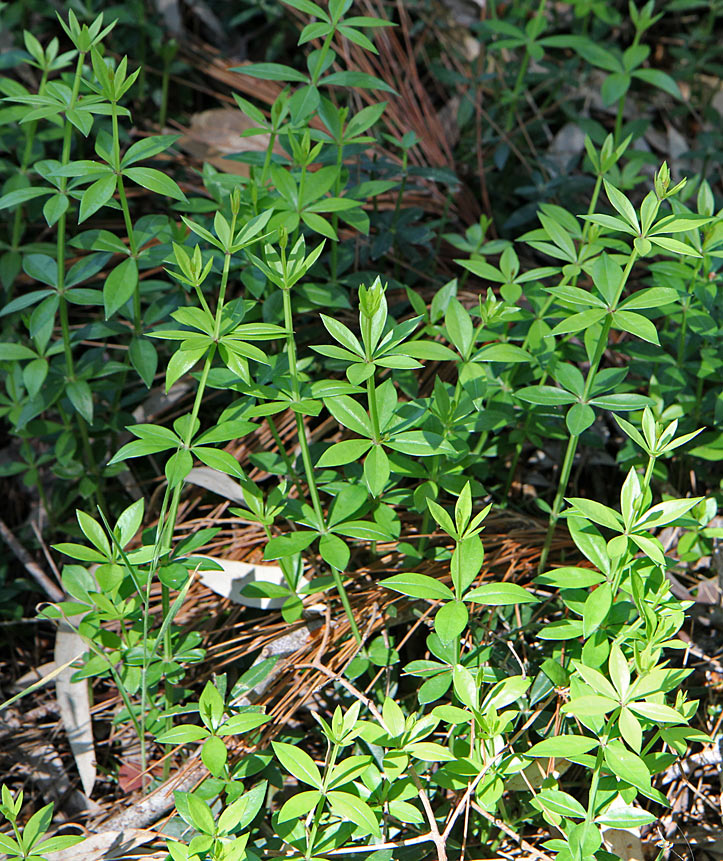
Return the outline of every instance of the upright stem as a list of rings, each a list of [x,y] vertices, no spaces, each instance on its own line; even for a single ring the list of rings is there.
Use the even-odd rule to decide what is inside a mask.
[[[337,173],[334,190],[334,195],[338,198],[341,194],[341,173],[343,165],[343,151],[344,147],[343,140],[343,120],[340,141],[337,145],[337,159],[336,163]],[[331,246],[330,268],[331,280],[335,284],[337,280],[338,268],[338,239],[337,242],[333,242]],[[334,232],[338,238],[338,226],[339,218],[338,213],[332,213],[332,225]]]
[[[68,380],[74,380],[74,369],[68,321],[67,301],[65,297],[65,251],[66,229],[66,212],[58,218],[56,251],[57,265],[57,282],[56,287],[59,298],[59,307],[64,350]],[[73,108],[78,98],[85,54],[79,52],[77,61],[71,96],[68,108]],[[61,165],[66,167],[69,162],[73,127],[67,119],[64,126],[63,143],[61,158]],[[67,183],[67,177],[61,177],[59,181],[59,193],[64,193]]]
[[[546,537],[540,559],[539,570],[543,571],[546,564],[554,532],[559,516],[570,475],[579,439],[579,435],[572,434],[569,438],[560,474],[557,491],[550,515]],[[612,313],[610,312],[605,319],[591,363],[587,374],[583,391],[580,402],[586,403],[596,376],[599,365],[607,345],[607,340],[612,324]],[[633,249],[623,272],[620,285],[618,286],[612,308],[616,308],[638,253]]]
[[[297,432],[307,484],[319,530],[325,530],[325,520],[313,468],[309,444],[306,433],[306,429],[302,415],[295,413]],[[291,302],[290,289],[282,289],[283,299],[284,323],[287,333],[287,354],[292,386],[292,392],[295,400],[299,400],[300,394],[296,349],[293,326],[293,318]],[[341,572],[331,565],[332,575],[341,601],[349,622],[352,633],[357,642],[361,644],[361,636],[343,582]]]
[[[112,107],[113,154],[113,167],[117,175],[117,190],[122,211],[132,259],[137,260],[138,250],[131,217],[120,168],[120,147],[118,123],[117,103],[113,102]],[[134,326],[136,335],[140,334],[142,329],[140,295],[140,282],[137,280],[133,298],[133,308]]]
[[[520,441],[517,443],[509,469],[502,499],[507,499],[522,450],[527,430],[529,426],[532,414],[528,410],[526,414]],[[591,215],[595,210],[602,186],[603,174],[599,173],[596,178],[596,182],[586,214]],[[578,253],[578,260],[582,259],[583,250],[587,247],[590,222],[586,221],[583,227],[580,249]],[[550,294],[543,305],[538,317],[543,318],[554,301],[554,295]],[[526,349],[529,343],[529,330],[523,342],[522,348]],[[558,286],[563,286],[569,281],[569,277],[565,276]],[[547,375],[545,372],[540,384],[544,384]],[[577,285],[577,276],[572,280],[573,286]],[[513,371],[512,384],[516,367]]]
[[[703,260],[699,260],[697,264],[686,294],[679,334],[676,364],[679,369],[681,368],[685,357],[685,343],[687,332],[687,320],[691,299],[691,295],[693,287],[701,269]]]

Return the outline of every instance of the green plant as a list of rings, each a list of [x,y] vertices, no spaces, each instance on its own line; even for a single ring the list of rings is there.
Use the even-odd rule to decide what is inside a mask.
[[[109,679],[124,702],[114,719],[134,726],[147,789],[158,744],[164,747],[166,775],[174,749],[196,744],[209,775],[195,791],[176,795],[179,829],[167,848],[173,860],[237,861],[284,854],[311,860],[354,851],[385,861],[396,851],[419,846],[446,861],[498,840],[532,822],[557,831],[544,847],[562,861],[606,861],[601,828],[646,825],[656,819],[647,802],[668,804],[653,780],[693,743],[707,741],[683,686],[688,672],[674,660],[687,605],[674,597],[665,574],[675,563],[660,545],[659,528],[681,528],[680,557],[698,559],[718,536],[714,482],[688,492],[687,470],[699,460],[720,461],[720,304],[716,285],[723,229],[712,180],[673,181],[665,162],[649,184],[633,145],[644,125],[624,122],[629,96],[640,83],[677,97],[678,86],[664,71],[646,66],[659,15],[631,4],[629,23],[601,3],[576,3],[568,12],[520,2],[503,22],[494,11],[477,28],[494,66],[506,51],[521,51],[513,83],[507,62],[489,130],[481,134],[480,86],[493,86],[481,68],[461,83],[460,146],[479,133],[475,149],[494,150],[500,200],[509,186],[530,205],[454,227],[457,179],[449,170],[419,166],[423,138],[384,119],[395,88],[366,72],[338,66],[356,51],[377,52],[372,33],[390,22],[353,14],[349,0],[292,0],[292,9],[313,19],[300,33],[306,63],[252,62],[235,71],[281,86],[267,113],[249,99],[235,98],[254,135],[268,135],[264,151],[236,155],[250,167],[244,179],[205,165],[196,178],[167,175],[176,135],[152,135],[132,142],[125,124],[143,103],[145,84],[126,58],[112,60],[102,16],[83,24],[72,12],[62,27],[74,50],[25,34],[26,51],[39,75],[37,92],[6,78],[3,141],[21,142],[18,170],[3,186],[0,209],[9,215],[0,275],[6,294],[0,361],[7,372],[1,410],[17,442],[17,457],[1,470],[25,478],[50,516],[68,600],[45,606],[42,616],[67,621],[88,646],[74,679]],[[314,712],[320,730],[281,727],[267,748],[270,715],[236,700],[271,670],[266,661],[232,686],[220,675],[194,695],[194,671],[205,655],[202,634],[176,622],[198,570],[215,566],[202,552],[219,530],[208,528],[178,540],[184,493],[195,461],[236,483],[238,523],[256,525],[265,561],[278,561],[284,582],[247,586],[247,596],[281,599],[285,624],[300,624],[313,596],[327,608],[327,627],[356,657],[342,674],[329,671],[331,709]],[[481,535],[493,506],[527,505],[511,491],[538,452],[560,465],[536,500],[548,524],[534,583],[489,580]],[[586,134],[582,170],[564,179],[539,152],[540,116],[526,124],[530,92],[547,112],[556,81],[571,77],[583,61],[609,73],[600,86],[604,105],[617,105],[611,128],[577,117]],[[52,815],[46,807],[19,831],[20,802],[3,789],[3,812],[16,834],[0,840],[13,857],[36,857]],[[384,630],[372,639],[355,603],[360,568],[385,570]],[[183,394],[171,423],[148,415],[148,395],[157,380]],[[607,447],[618,458],[608,487],[597,487],[581,456]],[[433,217],[409,197],[433,186],[447,189]],[[174,45],[164,49],[159,111],[165,119]],[[443,241],[465,256],[462,277],[449,279]],[[610,28],[626,26],[632,44],[623,54],[610,40]],[[79,496],[96,504],[67,525],[67,510]],[[411,644],[392,627],[409,618],[420,625]],[[257,450],[254,435],[263,427],[274,441],[274,451]],[[570,763],[585,773],[584,792],[567,783]],[[540,224],[513,241],[508,234],[534,215]],[[135,488],[157,479],[163,490],[143,500]],[[289,412],[294,438],[281,437],[277,416]],[[554,72],[535,89],[541,62],[554,62]],[[531,187],[520,187],[513,160],[528,170]],[[233,443],[248,442],[248,462],[238,462]],[[29,241],[39,221],[52,241]],[[506,217],[506,237],[487,238]],[[364,108],[343,94],[360,90]],[[135,495],[129,506],[117,478]]]

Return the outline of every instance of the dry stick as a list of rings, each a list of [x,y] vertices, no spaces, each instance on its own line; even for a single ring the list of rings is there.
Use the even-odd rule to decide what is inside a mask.
[[[0,518],[0,536],[23,566],[29,575],[38,583],[53,602],[62,602],[65,598],[63,591],[57,586],[50,579],[33,559],[29,552],[19,543],[4,521]]]
[[[438,861],[447,861],[446,846],[446,837],[441,834],[438,827],[435,815],[425,789],[414,766],[410,766],[410,775],[414,783],[426,815],[430,828],[430,834],[437,850]]]
[[[522,849],[543,861],[551,861],[550,856],[537,849],[531,844],[526,841],[509,826],[501,820],[498,819],[482,808],[475,802],[471,802],[471,806],[481,815],[497,828],[511,838],[515,840]]]

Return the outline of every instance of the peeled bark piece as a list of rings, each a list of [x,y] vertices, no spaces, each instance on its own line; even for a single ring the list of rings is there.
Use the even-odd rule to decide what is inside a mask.
[[[55,687],[61,718],[78,770],[85,795],[89,797],[92,792],[96,777],[96,762],[90,710],[90,703],[87,679],[72,683],[71,679],[75,671],[72,667],[66,667],[57,677]],[[55,647],[55,662],[59,667],[85,651],[84,641],[65,622],[61,622],[56,636]]]

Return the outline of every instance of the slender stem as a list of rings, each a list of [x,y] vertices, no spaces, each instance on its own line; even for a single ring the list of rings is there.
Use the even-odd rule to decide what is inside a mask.
[[[314,473],[309,444],[302,415],[295,413],[297,432],[307,484],[319,530],[325,530],[325,520]],[[292,386],[292,390],[295,400],[299,400],[300,394],[299,378],[293,324],[293,318],[290,293],[290,289],[282,289],[283,299],[284,323],[287,333],[286,347]],[[331,566],[332,575],[352,632],[357,642],[361,644],[361,636],[339,571]],[[283,257],[284,266],[285,268],[285,257]]]
[[[341,174],[343,163],[343,130],[341,141],[337,146],[337,160],[336,162],[337,172],[334,195],[339,198],[341,191]],[[332,242],[331,248],[330,265],[331,281],[336,285],[338,272],[338,238],[336,242]],[[332,213],[332,225],[334,233],[338,237],[338,227],[339,217],[337,212]]]
[[[319,59],[312,80],[312,85],[315,86],[318,84],[319,78],[322,73],[323,65],[330,47],[332,39],[336,31],[336,22],[334,22],[334,26],[327,35],[320,50]]]
[[[117,175],[117,190],[122,211],[132,259],[137,260],[138,250],[128,203],[125,191],[120,165],[120,145],[118,123],[117,103],[113,102],[112,107],[113,155],[114,162],[113,167]],[[134,326],[136,335],[140,334],[142,328],[140,294],[140,283],[137,278],[133,298],[133,308]]]
[[[266,421],[270,431],[279,451],[281,457],[288,471],[297,487],[297,491],[302,495],[301,480],[286,450],[273,418],[273,416],[266,416]]]
[[[65,253],[66,231],[66,213],[64,212],[58,220],[57,229],[57,282],[56,287],[59,298],[59,306],[67,375],[69,380],[74,380],[74,370],[68,321],[67,301],[65,295]],[[73,108],[78,98],[85,55],[79,52],[77,61],[71,96],[68,109]],[[63,144],[61,158],[61,166],[66,166],[69,162],[73,128],[72,124],[66,120],[63,135]],[[67,177],[61,177],[59,181],[59,192],[64,194],[67,183]]]
[[[375,444],[379,443],[381,439],[381,434],[375,385],[374,374],[367,379],[367,397]]]
[[[270,132],[269,137],[269,141],[266,149],[265,158],[262,170],[261,181],[261,186],[264,186],[268,175],[274,146],[277,135],[275,130]]]
[[[591,779],[588,802],[588,806],[585,819],[583,824],[584,826],[583,838],[580,842],[584,844],[585,838],[594,820],[597,795],[602,770],[604,753],[603,743],[607,741],[607,734],[601,738],[601,744],[597,752],[596,760]]]
[[[544,570],[568,483],[579,439],[579,435],[572,434],[569,438],[560,474],[557,491],[549,518],[548,528],[540,559],[539,570]],[[612,312],[609,312],[605,320],[597,344],[596,349],[589,367],[581,399],[581,403],[587,403],[597,372],[601,360],[607,345],[608,336],[612,325]],[[637,252],[633,249],[627,263],[611,307],[613,310],[617,305],[637,256]]]
[[[699,260],[697,264],[689,285],[686,294],[683,306],[678,343],[676,364],[679,369],[682,367],[685,356],[685,344],[687,332],[687,323],[688,313],[691,302],[693,287],[701,269],[703,260]]]
[[[528,411],[525,417],[520,439],[516,445],[508,472],[504,490],[502,495],[503,499],[507,499],[520,457],[532,416],[532,412]],[[587,211],[588,216],[595,211],[602,185],[603,176],[601,172],[596,178],[596,182]],[[582,261],[584,250],[588,245],[588,235],[591,222],[586,221],[583,227],[580,247],[577,257],[578,261]],[[543,305],[538,316],[542,320],[556,298],[550,294]],[[529,344],[530,333],[529,329],[521,346],[525,350]],[[558,286],[564,286],[569,280],[569,276],[565,276]],[[548,373],[544,373],[540,382],[541,386],[545,381]],[[514,381],[514,376],[517,366],[512,371],[511,385]],[[573,286],[577,285],[577,274],[572,281]]]
[[[524,81],[524,78],[529,64],[530,56],[529,50],[526,48],[517,76],[515,84],[511,95],[510,102],[505,123],[505,132],[509,132],[512,128],[517,105]],[[538,19],[544,12],[547,0],[541,0],[535,15]]]
[[[313,848],[326,801],[325,795],[330,774],[338,756],[339,744],[334,744],[330,749],[325,766],[323,782],[323,788],[322,795],[314,810],[313,823],[308,838],[305,856],[307,860],[311,858],[313,853]]]

